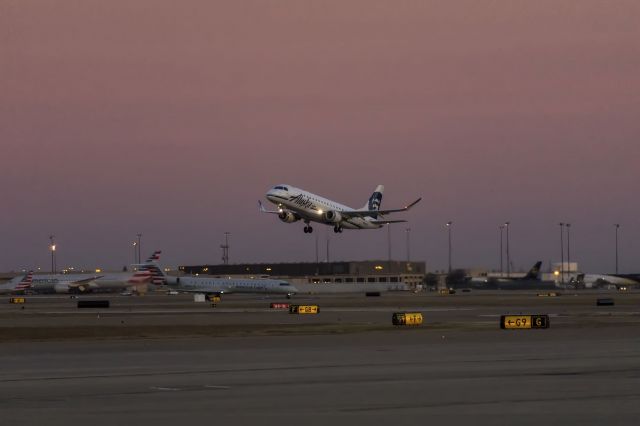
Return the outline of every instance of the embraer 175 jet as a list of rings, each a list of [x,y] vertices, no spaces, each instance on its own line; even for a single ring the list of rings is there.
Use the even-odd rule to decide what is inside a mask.
[[[316,222],[333,226],[336,233],[342,232],[343,228],[352,229],[377,229],[388,223],[407,222],[403,220],[385,220],[383,216],[390,213],[406,211],[419,202],[420,198],[403,208],[395,209],[380,210],[384,185],[378,185],[366,204],[361,209],[354,209],[323,197],[289,185],[283,184],[275,186],[267,192],[266,198],[279,207],[277,211],[267,211],[259,200],[260,212],[277,214],[282,222],[291,223],[301,220],[305,222],[304,233],[310,233],[314,231],[309,222]]]

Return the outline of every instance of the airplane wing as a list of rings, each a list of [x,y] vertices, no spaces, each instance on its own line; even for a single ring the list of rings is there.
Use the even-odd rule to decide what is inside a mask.
[[[232,293],[231,289],[222,289],[214,290],[206,289],[184,288],[177,287],[173,287],[170,289],[182,293],[191,293],[211,295],[215,295],[219,296],[226,293]]]
[[[405,223],[408,221],[404,220],[374,220],[369,222],[369,223],[376,224],[381,224],[400,223]]]
[[[68,283],[68,286],[71,288],[75,287],[79,287],[85,284],[86,284],[103,277],[101,276],[94,276],[92,277],[80,280],[73,281]]]
[[[276,211],[270,210],[266,210],[260,200],[258,200],[259,211],[262,213],[280,214],[281,212],[281,210]]]
[[[375,210],[364,210],[344,211],[340,211],[340,214],[344,217],[350,218],[353,217],[367,217],[377,215],[385,215],[391,213],[407,211],[408,210],[422,200],[420,198],[401,209]],[[389,223],[388,221],[384,221],[381,223]]]

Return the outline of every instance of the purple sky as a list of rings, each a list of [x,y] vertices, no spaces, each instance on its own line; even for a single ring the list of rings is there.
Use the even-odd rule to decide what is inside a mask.
[[[497,266],[497,226],[510,219],[513,266],[527,268],[537,260],[560,260],[559,221],[572,222],[572,256],[586,271],[613,271],[614,223],[620,223],[620,271],[640,272],[640,198],[637,192],[640,175],[640,6],[637,1],[321,1],[5,1],[0,6],[0,119],[1,271],[49,265],[48,234],[54,233],[59,244],[58,265],[118,267],[133,260],[131,241],[142,231],[144,257],[153,249],[162,249],[168,265],[219,262],[224,231],[231,231],[231,262],[306,261],[315,259],[315,237],[302,233],[302,224],[287,225],[257,211],[256,202],[274,183],[290,183],[358,208],[379,183],[386,185],[383,207],[398,207],[421,195],[424,201],[404,217],[410,220],[413,259],[427,260],[429,269],[443,269],[447,262],[445,221],[454,220],[454,266]],[[338,236],[316,225],[322,241],[330,233],[332,260],[387,258],[387,230],[347,231]],[[393,258],[406,258],[404,225],[393,226]]]

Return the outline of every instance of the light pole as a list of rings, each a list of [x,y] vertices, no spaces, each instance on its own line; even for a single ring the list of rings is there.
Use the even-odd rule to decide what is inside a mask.
[[[133,262],[134,264],[138,264],[137,257],[137,243],[135,240],[132,244],[133,250],[133,255],[134,257]],[[137,269],[137,268],[138,267],[134,268]]]
[[[329,227],[326,227],[327,232],[326,233],[326,263],[329,263],[330,261],[330,244]]]
[[[452,242],[451,233],[453,221],[448,221],[446,225],[448,232],[448,273],[451,274],[452,268]]]
[[[560,228],[560,232],[561,252],[561,269],[560,273],[561,279],[561,283],[564,284],[564,241],[563,243],[564,226],[565,224],[561,222],[562,223],[559,223]]]
[[[317,274],[319,274],[319,259],[318,244],[319,246],[318,239],[318,233],[316,233],[315,236],[315,256],[316,260]]]
[[[410,233],[411,229],[410,228],[406,228],[405,230],[406,234],[406,244],[407,260],[407,264],[410,263]]]
[[[614,224],[615,228],[615,273],[618,274],[618,265],[619,267],[618,259],[619,261],[618,254],[618,231],[620,227],[620,224]]]
[[[222,258],[223,262],[224,265],[228,265],[229,261],[229,247],[230,249],[229,242],[229,238],[230,232],[224,232],[225,238],[225,244],[220,246],[222,248],[223,252]]]
[[[140,263],[141,261],[141,241],[142,233],[138,233],[137,236],[137,263]]]
[[[388,236],[387,234],[388,252],[388,270],[390,270],[391,266],[391,258],[392,254],[391,249],[391,224],[387,224]]]
[[[571,225],[570,223],[566,223],[567,235],[567,264],[568,280],[570,283],[571,279],[571,273],[570,242],[570,231]]]
[[[49,240],[50,238],[50,246],[49,246],[51,253],[51,273],[54,274],[56,273],[55,258],[56,245],[54,241],[54,235],[50,235]]]
[[[503,231],[505,226],[500,224],[499,229],[499,238],[500,238],[499,242],[499,246],[500,254],[499,252],[500,264],[500,276],[503,277],[504,268],[503,267]]]
[[[504,223],[504,227],[506,228],[506,245],[507,265],[507,278],[510,278],[511,263],[510,262],[510,253],[509,240],[510,242],[509,235],[509,228],[510,222],[508,221]]]

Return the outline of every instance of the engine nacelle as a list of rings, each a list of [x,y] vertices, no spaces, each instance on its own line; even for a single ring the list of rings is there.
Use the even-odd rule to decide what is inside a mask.
[[[334,223],[338,223],[342,221],[342,217],[340,213],[335,211],[330,210],[324,213],[324,218],[326,222]]]
[[[284,222],[287,223],[292,223],[297,221],[301,218],[294,213],[290,211],[283,211],[278,214],[279,219]]]

